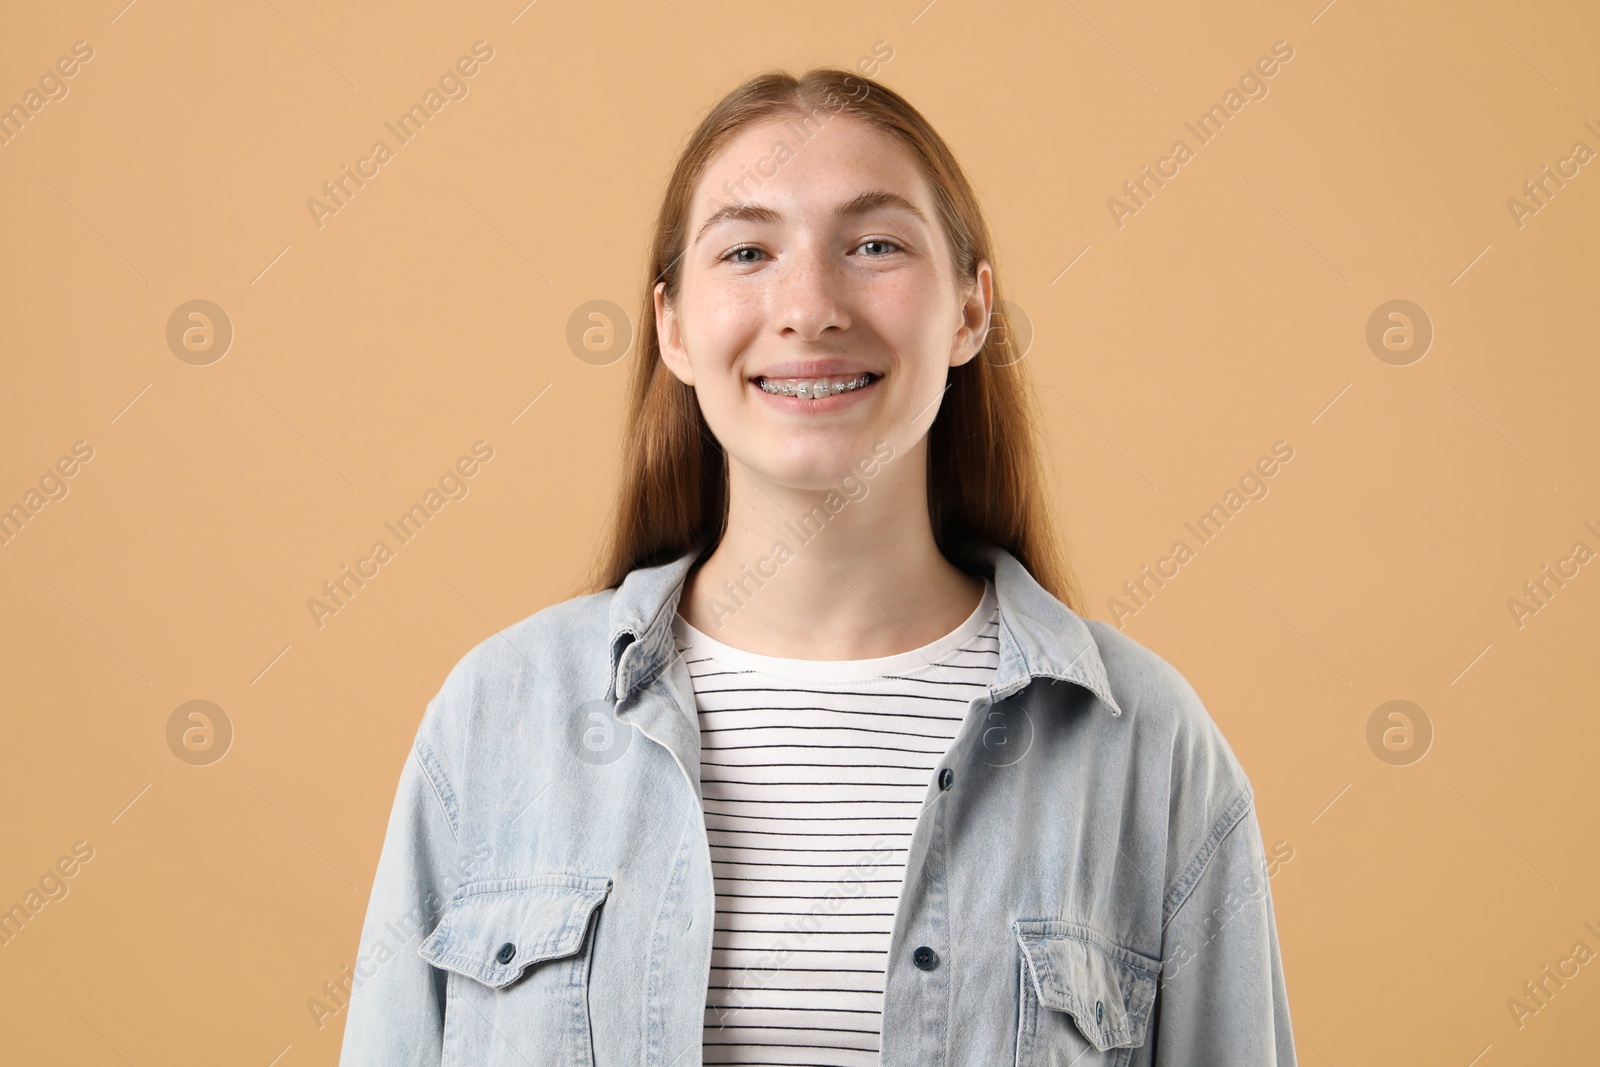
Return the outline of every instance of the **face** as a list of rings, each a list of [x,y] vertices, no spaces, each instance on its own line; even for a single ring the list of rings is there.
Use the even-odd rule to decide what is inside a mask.
[[[887,440],[897,459],[919,452],[939,405],[950,367],[971,360],[983,344],[992,304],[992,271],[985,261],[970,280],[954,277],[948,241],[937,217],[929,186],[910,153],[891,138],[852,118],[836,115],[801,144],[795,123],[779,120],[748,126],[712,161],[695,192],[677,297],[667,303],[662,282],[656,286],[656,318],[663,359],[677,378],[694,387],[704,417],[732,463],[765,480],[802,490],[835,486]]]

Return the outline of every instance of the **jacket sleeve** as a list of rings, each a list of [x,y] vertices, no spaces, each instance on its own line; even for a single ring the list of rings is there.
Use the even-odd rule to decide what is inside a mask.
[[[418,955],[419,944],[433,931],[459,877],[458,808],[444,747],[435,740],[440,698],[431,703],[403,765],[362,928],[345,1023],[339,1067],[438,1067],[441,1061],[446,975]]]
[[[1249,1065],[1253,1067],[1296,1067],[1297,1063],[1265,854],[1251,791],[1245,790],[1226,807],[1202,847],[1183,871],[1179,886],[1191,886],[1166,926],[1153,1030],[1156,1036],[1154,1067],[1191,1067],[1202,1064]]]

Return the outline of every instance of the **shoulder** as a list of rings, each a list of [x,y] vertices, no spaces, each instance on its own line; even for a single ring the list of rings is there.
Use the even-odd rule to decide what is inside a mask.
[[[447,675],[445,687],[465,682],[505,682],[532,672],[557,674],[574,666],[587,666],[597,650],[605,656],[610,602],[616,591],[609,589],[557,602],[485,637],[469,649]]]
[[[1159,654],[1102,620],[1085,619],[1104,665],[1112,696],[1147,744],[1158,743],[1169,750],[1173,767],[1208,792],[1249,791],[1249,780],[1222,731],[1187,678]]]
[[[1228,833],[1254,810],[1254,794],[1250,779],[1214,718],[1191,683],[1163,657],[1104,621],[1085,619],[1104,663],[1111,691],[1130,727],[1138,772],[1166,782],[1166,810],[1169,885],[1181,891]]]
[[[417,736],[418,749],[429,748],[447,774],[460,759],[463,746],[471,736],[494,736],[503,728],[529,726],[528,720],[553,707],[568,707],[604,696],[608,663],[607,637],[613,588],[554,603],[479,640],[455,661],[427,706]]]

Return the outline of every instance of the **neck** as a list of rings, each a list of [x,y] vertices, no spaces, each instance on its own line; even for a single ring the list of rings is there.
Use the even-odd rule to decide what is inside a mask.
[[[832,489],[797,489],[767,480],[737,464],[730,470],[729,527],[713,553],[689,574],[677,611],[692,625],[725,644],[760,654],[814,660],[877,658],[902,653],[935,641],[960,625],[977,606],[984,583],[948,562],[935,545],[927,504],[925,441],[877,466],[872,476],[851,475]]]

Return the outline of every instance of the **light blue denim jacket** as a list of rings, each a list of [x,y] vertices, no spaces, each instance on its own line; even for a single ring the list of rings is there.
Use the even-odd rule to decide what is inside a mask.
[[[1248,778],[1194,690],[1170,664],[1106,623],[1080,617],[1043,589],[1009,552],[987,549],[999,603],[999,668],[988,697],[974,700],[949,751],[929,780],[907,861],[885,969],[881,1042],[883,1066],[1292,1067],[1296,1061],[1265,853]],[[634,570],[618,588],[559,602],[484,640],[459,660],[427,707],[401,775],[360,938],[343,1039],[341,1067],[490,1067],[690,1065],[701,1061],[714,916],[713,873],[701,802],[698,718],[688,672],[672,641],[671,624],[695,552],[663,565]]]

